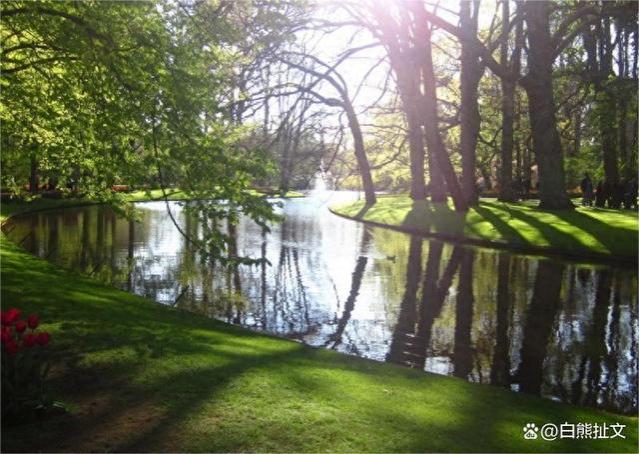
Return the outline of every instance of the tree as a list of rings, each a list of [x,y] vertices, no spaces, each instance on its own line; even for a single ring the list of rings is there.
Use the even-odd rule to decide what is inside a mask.
[[[380,37],[391,57],[391,64],[399,80],[410,77],[406,73],[406,66],[412,62],[403,60],[411,56],[413,64],[421,70],[412,75],[418,77],[417,81],[399,85],[399,90],[406,89],[410,91],[402,97],[412,102],[404,107],[408,117],[412,117],[415,113],[419,113],[419,120],[423,128],[429,154],[438,172],[431,172],[431,177],[437,173],[442,175],[457,211],[467,210],[467,203],[463,195],[453,167],[441,136],[437,111],[437,86],[433,68],[431,31],[426,20],[427,14],[422,4],[418,2],[410,2],[399,6],[400,23],[394,19],[387,10],[374,3],[370,6],[375,23],[369,26],[374,34]],[[418,153],[412,153],[411,158],[411,174],[423,173],[423,160]],[[406,43],[399,42],[403,30],[411,30],[410,41]],[[413,93],[414,87],[423,87],[423,92]],[[407,46],[409,51],[403,54],[400,49]],[[431,189],[435,186],[431,183]]]
[[[310,55],[293,53],[282,60],[289,66],[314,77],[313,81],[306,85],[296,86],[297,89],[312,96],[328,106],[339,107],[344,111],[353,140],[355,156],[364,191],[366,204],[371,205],[377,201],[369,163],[364,145],[364,139],[360,123],[356,112],[351,100],[346,82],[336,71],[337,65],[330,66],[316,57]],[[322,81],[327,82],[338,94],[340,98],[330,98],[319,93],[313,88]],[[290,56],[301,58],[301,62],[293,61]],[[310,64],[303,64],[306,59]]]
[[[540,207],[549,209],[572,208],[572,204],[566,194],[563,155],[558,133],[552,82],[553,62],[557,57],[577,36],[596,12],[590,5],[580,6],[557,25],[555,32],[551,36],[549,24],[550,5],[546,2],[525,2],[522,8],[523,17],[527,26],[528,42],[527,75],[517,80],[527,92],[533,144],[539,168],[539,183]],[[465,34],[463,30],[424,8],[420,2],[412,2],[413,7],[421,11],[422,21],[429,22],[451,34],[473,48],[487,67],[500,78],[512,79],[511,72],[493,58],[491,46],[487,46],[478,39]]]
[[[460,0],[460,28],[469,37],[461,42],[461,54],[460,58],[461,64],[460,76],[461,84],[460,119],[461,128],[460,149],[462,161],[462,173],[461,182],[464,195],[468,204],[473,205],[479,200],[476,185],[476,151],[481,121],[478,104],[478,85],[484,71],[484,67],[481,63],[478,55],[472,46],[468,45],[469,40],[477,36],[480,0],[471,1]]]
[[[557,127],[556,112],[552,82],[552,67],[555,57],[556,48],[553,44],[549,27],[549,4],[545,2],[526,2],[522,8],[527,26],[529,50],[528,55],[528,73],[522,82],[528,96],[533,145],[539,168],[539,184],[540,208],[553,209],[569,208],[573,206],[566,193],[563,154]]]
[[[500,50],[500,64],[507,67],[511,73],[511,78],[505,78],[501,79],[502,98],[501,102],[502,124],[501,146],[500,150],[501,164],[499,176],[499,201],[514,201],[516,196],[513,190],[512,169],[514,134],[514,128],[516,81],[520,74],[520,57],[523,35],[523,25],[521,21],[517,23],[514,49],[509,61],[508,54],[508,31],[510,27],[510,15],[509,0],[503,0],[502,5],[502,34]]]
[[[35,176],[45,176],[64,190],[69,186],[78,187],[86,196],[116,203],[121,198],[111,190],[114,184],[177,186],[194,199],[224,199],[231,203],[198,202],[198,214],[207,220],[225,218],[237,223],[239,210],[262,225],[274,217],[269,202],[249,191],[250,182],[265,173],[263,153],[241,144],[246,131],[237,124],[225,99],[235,75],[231,50],[238,43],[232,13],[247,6],[233,3],[129,2],[12,2],[2,2],[2,30],[3,138],[3,165],[18,171],[3,175],[3,183],[20,191],[22,175],[29,177],[35,190]],[[224,256],[232,238],[211,228],[204,240],[188,240],[214,255]],[[262,14],[263,30],[270,27],[270,18],[278,16],[286,20],[276,4],[270,14]],[[288,31],[283,27],[270,29],[275,35]]]

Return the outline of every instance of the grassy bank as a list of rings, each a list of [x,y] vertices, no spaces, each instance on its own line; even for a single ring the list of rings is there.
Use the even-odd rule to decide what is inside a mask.
[[[133,191],[125,194],[126,200],[132,202],[155,200],[163,200],[164,195],[161,189],[154,189],[149,191],[141,190]],[[287,191],[283,196],[275,191],[267,193],[255,190],[251,190],[252,194],[261,195],[272,197],[295,198],[304,197],[304,194],[298,191]],[[182,191],[178,189],[167,189],[167,195],[169,200],[187,200],[189,197]]]
[[[355,358],[262,335],[166,307],[63,270],[25,252],[1,237],[2,308],[15,307],[40,314],[45,328],[53,333],[52,347],[56,357],[50,384],[56,396],[68,404],[70,413],[30,425],[2,427],[2,451],[238,451],[600,451],[611,452],[634,451],[637,444],[637,419],[603,413],[417,371]],[[564,422],[625,423],[627,439],[540,441],[523,440],[522,427],[527,423]]]
[[[485,199],[476,207],[471,208],[467,213],[456,213],[449,205],[431,203],[427,201],[414,202],[407,196],[381,196],[375,205],[366,208],[363,201],[332,207],[334,212],[348,217],[389,226],[406,231],[455,239],[492,243],[499,245],[510,245],[519,249],[544,250],[571,255],[624,258],[630,260],[637,259],[639,224],[636,212],[604,209],[578,208],[574,210],[542,211],[535,208],[535,202],[502,203],[492,199]]]
[[[66,206],[78,206],[95,204],[96,201],[85,198],[69,198],[57,199],[40,197],[28,202],[17,200],[2,201],[2,214],[5,216],[18,214],[22,212],[62,208]],[[162,200],[164,196],[161,189],[154,189],[149,191],[139,190],[121,194],[126,202],[138,202]],[[181,201],[188,200],[188,196],[182,191],[178,189],[167,189],[167,199],[173,201]],[[288,191],[285,195],[280,197],[289,198],[295,198],[304,197],[303,193],[296,191]],[[272,195],[252,190],[255,194],[267,196]]]

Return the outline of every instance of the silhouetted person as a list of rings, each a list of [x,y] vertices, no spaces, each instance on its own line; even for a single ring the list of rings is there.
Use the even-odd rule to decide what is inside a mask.
[[[593,192],[593,184],[590,178],[588,173],[585,173],[584,177],[581,181],[580,186],[582,193],[582,205],[587,206],[592,206]]]

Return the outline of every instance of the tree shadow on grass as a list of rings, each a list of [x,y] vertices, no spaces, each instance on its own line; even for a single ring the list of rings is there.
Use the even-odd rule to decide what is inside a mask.
[[[621,250],[625,252],[637,252],[637,232],[634,230],[613,226],[603,221],[577,210],[571,211],[558,211],[553,213],[559,218],[572,225],[576,228],[588,233],[595,238],[610,252],[615,252]]]
[[[521,233],[506,222],[489,209],[482,205],[488,205],[487,203],[483,203],[472,208],[486,220],[501,234],[505,241],[512,242],[524,245],[529,243]]]
[[[212,451],[318,451],[322,450],[391,451],[526,451],[528,442],[511,438],[529,421],[574,421],[576,414],[573,408],[453,380],[425,375],[420,372],[371,362],[247,332],[236,328],[159,308],[124,323],[123,329],[129,336],[104,337],[99,328],[112,318],[115,303],[104,303],[87,311],[65,309],[65,335],[76,336],[80,351],[107,352],[115,345],[134,349],[134,354],[94,372],[100,376],[100,381],[76,382],[78,369],[70,370],[60,378],[79,399],[96,399],[100,403],[95,410],[3,433],[4,451]],[[135,351],[138,342],[147,342],[150,329],[155,336],[165,328],[173,332],[162,356],[157,359]],[[540,449],[581,451],[595,448],[585,442],[562,441],[544,446]],[[620,451],[619,445],[612,448],[602,443],[602,450]],[[615,419],[610,415],[602,415],[602,420]],[[87,370],[94,366],[78,366]],[[83,317],[93,317],[85,323]]]
[[[360,220],[363,219],[366,214],[374,204],[370,203],[365,203],[363,206],[355,216],[355,220],[356,219]]]
[[[610,252],[617,250],[618,246],[614,237],[621,231],[626,231],[631,236],[632,232],[622,229],[614,228],[614,230],[607,224],[601,221],[574,210],[557,210],[550,213],[569,224],[575,233],[570,233],[559,229],[549,222],[545,222],[533,214],[528,214],[516,208],[507,205],[501,206],[491,202],[484,202],[484,205],[495,207],[499,209],[505,209],[511,217],[521,221],[536,229],[547,242],[549,247],[571,251],[592,249],[592,246],[580,240],[580,231],[590,235]]]
[[[410,210],[406,215],[401,225],[405,227],[419,230],[428,233],[437,233],[458,236],[463,235],[466,213],[462,213],[452,210],[447,203],[433,203],[427,200],[420,200],[418,201],[413,201]]]

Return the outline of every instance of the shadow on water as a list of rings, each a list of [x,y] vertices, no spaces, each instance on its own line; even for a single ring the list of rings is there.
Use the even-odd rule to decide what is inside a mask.
[[[430,240],[346,221],[302,200],[284,203],[285,221],[272,227],[270,233],[244,219],[233,233],[235,254],[263,258],[259,265],[234,267],[230,272],[209,259],[202,257],[177,235],[158,204],[142,204],[140,223],[118,218],[105,207],[90,207],[18,217],[8,236],[35,254],[137,294],[232,323],[348,353],[564,401],[625,413],[637,412],[637,277],[631,269],[568,264]],[[443,205],[415,202],[408,218],[411,223],[423,220],[432,229],[455,226],[459,215]],[[201,225],[174,206],[175,211],[185,230],[194,235],[202,234]],[[497,228],[510,228],[498,223]]]

